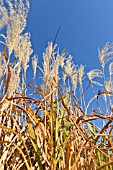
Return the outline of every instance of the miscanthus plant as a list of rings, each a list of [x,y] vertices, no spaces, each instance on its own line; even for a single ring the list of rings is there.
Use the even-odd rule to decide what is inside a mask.
[[[29,0],[8,0],[4,1],[0,0],[0,50],[1,48],[0,57],[0,170],[83,170],[113,170],[113,127],[112,123],[113,117],[113,64],[112,60],[113,56],[113,44],[107,43],[99,52],[99,59],[102,69],[100,70],[95,68],[87,73],[85,73],[85,67],[82,65],[79,66],[73,63],[72,56],[67,54],[65,49],[61,53],[55,42],[49,42],[42,56],[43,60],[42,68],[38,63],[38,59],[37,55],[31,56],[33,52],[30,40],[30,33],[22,33],[26,26],[26,21],[29,9]],[[26,77],[30,60],[32,61],[33,75],[28,83]],[[40,71],[42,82],[41,84],[35,83],[37,78],[37,70]],[[108,68],[107,75],[106,72],[107,67]]]

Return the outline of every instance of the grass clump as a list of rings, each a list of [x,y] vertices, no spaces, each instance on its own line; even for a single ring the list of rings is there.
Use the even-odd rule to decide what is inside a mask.
[[[102,66],[102,70],[96,69],[92,70],[86,74],[85,71],[85,67],[81,65],[79,66],[73,63],[71,54],[68,57],[65,50],[61,53],[55,42],[49,42],[47,47],[43,54],[43,67],[39,67],[37,55],[32,58],[33,72],[33,78],[31,82],[27,83],[26,75],[32,51],[29,33],[22,34],[23,31],[26,25],[26,19],[29,8],[29,4],[28,0],[24,2],[17,0],[13,2],[9,0],[7,2],[8,8],[6,8],[3,2],[0,2],[1,18],[0,28],[4,28],[6,30],[6,34],[0,34],[3,39],[0,43],[3,48],[0,53],[0,136],[0,169],[3,170],[51,170],[113,170],[113,158],[112,154],[113,150],[113,140],[112,131],[113,133],[112,117],[113,109],[112,104],[113,92],[112,88],[113,78],[113,65],[112,61],[113,51],[113,44],[107,43],[99,53],[99,60]],[[41,71],[42,77],[42,83],[39,85],[36,81],[36,76],[37,68]],[[109,66],[109,75],[105,76],[105,70],[107,63]],[[87,87],[84,86],[87,82]],[[102,81],[98,80],[99,77]]]

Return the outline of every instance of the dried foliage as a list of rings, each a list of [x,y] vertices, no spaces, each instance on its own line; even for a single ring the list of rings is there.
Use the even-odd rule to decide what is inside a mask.
[[[99,59],[102,66],[102,71],[98,69],[91,70],[89,73],[85,74],[85,67],[81,65],[79,66],[73,63],[71,55],[67,55],[65,49],[61,54],[60,50],[55,43],[50,42],[43,55],[43,68],[39,67],[37,55],[32,58],[33,74],[33,81],[27,84],[26,74],[31,55],[33,51],[31,45],[29,33],[22,34],[23,31],[26,25],[26,19],[29,8],[29,4],[28,0],[6,0],[4,4],[2,0],[0,3],[0,20],[1,18],[0,28],[6,29],[6,34],[1,34],[2,39],[0,42],[4,49],[4,50],[0,52],[0,129],[0,170],[64,170],[113,170],[113,115],[113,92],[112,88],[113,82],[113,64],[112,60],[113,50],[113,44],[106,44],[99,53]],[[37,72],[37,67],[41,71],[43,83],[41,85],[37,85],[35,79]],[[106,80],[104,70],[109,63],[109,74]],[[6,3],[9,7],[5,7]],[[85,86],[87,82],[87,88]],[[31,89],[28,92],[27,89]]]

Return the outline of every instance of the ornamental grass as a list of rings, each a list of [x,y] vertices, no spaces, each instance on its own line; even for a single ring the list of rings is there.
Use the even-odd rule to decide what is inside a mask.
[[[29,9],[29,1],[15,0],[14,1],[10,0],[4,2],[0,0],[0,32],[1,30],[0,39],[1,48],[0,57],[0,170],[113,170],[113,110],[113,64],[112,60],[113,56],[113,43],[106,43],[99,51],[99,59],[102,69],[100,70],[95,68],[87,73],[85,71],[85,66],[74,64],[72,56],[67,54],[66,50],[60,51],[59,47],[56,44],[56,36],[54,42],[49,42],[47,47],[42,55],[43,62],[42,65],[38,63],[38,55],[33,55],[32,45],[30,39],[30,33],[23,33],[27,22],[27,17]],[[27,79],[28,67],[33,69],[33,73],[29,82]],[[40,72],[41,78],[36,75]],[[106,76],[106,69],[108,69],[108,72]]]

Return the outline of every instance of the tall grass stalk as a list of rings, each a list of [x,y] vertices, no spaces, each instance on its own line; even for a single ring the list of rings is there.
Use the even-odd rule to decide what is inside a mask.
[[[47,47],[42,55],[43,61],[43,67],[38,66],[38,59],[37,55],[31,56],[33,52],[29,33],[23,33],[27,22],[27,17],[29,9],[29,0],[15,0],[6,0],[5,3],[1,0],[0,3],[0,22],[1,36],[0,44],[4,50],[0,52],[0,133],[0,170],[83,170],[112,170],[113,168],[113,116],[113,105],[112,107],[113,94],[112,85],[113,65],[112,61],[113,57],[113,44],[108,43],[99,51],[99,60],[103,70],[95,69],[89,71],[86,75],[85,71],[85,67],[81,65],[79,66],[73,63],[72,55],[67,55],[66,50],[61,52],[56,43],[56,39],[59,29],[53,42],[49,42]],[[32,60],[33,74],[33,79],[28,83],[26,77],[28,70],[30,58]],[[41,72],[42,78],[41,84],[38,83],[37,70]],[[109,75],[106,77],[104,69],[107,69],[107,65],[109,65]],[[85,89],[84,82],[88,84]],[[2,30],[6,30],[7,31],[3,34]]]

